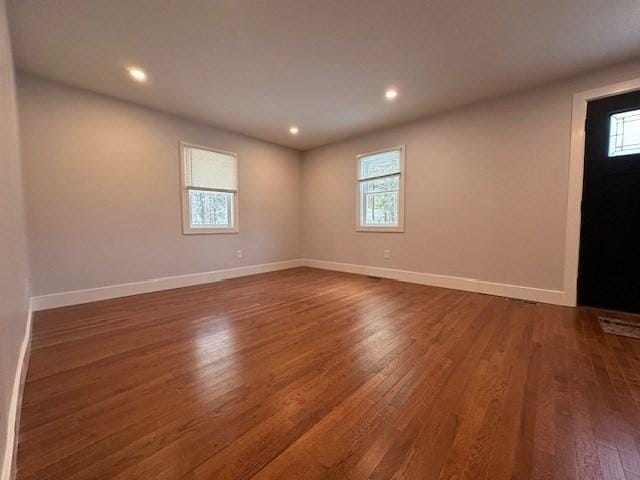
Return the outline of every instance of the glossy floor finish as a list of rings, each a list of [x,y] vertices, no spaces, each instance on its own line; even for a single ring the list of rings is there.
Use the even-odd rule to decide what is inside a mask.
[[[303,268],[37,313],[22,414],[18,461],[20,479],[191,479],[461,479],[640,479],[640,341],[602,334],[592,311],[519,303],[496,297]]]

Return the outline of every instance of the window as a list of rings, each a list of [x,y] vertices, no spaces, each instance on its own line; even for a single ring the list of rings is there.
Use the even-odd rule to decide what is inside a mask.
[[[238,233],[237,180],[237,154],[181,143],[182,190],[183,214],[183,232],[187,234],[210,233]]]
[[[375,231],[402,232],[404,227],[404,146],[391,149],[357,156],[358,199],[357,224],[357,231]]]
[[[620,156],[640,153],[640,110],[632,110],[611,115],[610,123],[609,157]]]

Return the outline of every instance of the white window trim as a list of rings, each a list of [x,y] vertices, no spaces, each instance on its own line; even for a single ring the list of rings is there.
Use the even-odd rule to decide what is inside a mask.
[[[185,148],[195,148],[228,155],[235,157],[236,179],[239,184],[238,171],[238,154],[233,152],[187,142],[179,141],[180,159],[180,170],[181,172],[180,185],[182,201],[182,218],[183,234],[191,235],[194,234],[228,234],[239,233],[239,194],[238,190],[232,191],[219,189],[214,191],[221,191],[233,193],[233,203],[232,207],[233,213],[233,227],[192,227],[189,199],[189,189],[186,185],[185,176]]]
[[[404,233],[405,199],[405,178],[406,174],[405,151],[405,144],[399,146],[391,147],[357,155],[356,160],[355,192],[356,196],[356,231],[361,232],[400,233]],[[360,186],[360,162],[361,158],[375,154],[392,151],[395,150],[400,150],[400,170],[399,181],[398,204],[398,226],[364,226],[360,223],[362,218],[361,213]]]

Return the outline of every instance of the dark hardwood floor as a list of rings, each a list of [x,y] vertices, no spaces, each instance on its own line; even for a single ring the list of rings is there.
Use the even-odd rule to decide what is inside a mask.
[[[303,268],[37,313],[22,412],[18,459],[18,479],[59,480],[90,479],[392,479],[640,479],[640,341],[602,334],[592,311],[515,302],[496,297]]]

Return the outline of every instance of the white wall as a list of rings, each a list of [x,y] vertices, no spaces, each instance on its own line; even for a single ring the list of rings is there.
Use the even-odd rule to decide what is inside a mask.
[[[398,127],[375,132],[303,153],[303,249],[305,258],[385,267],[551,290],[563,290],[572,96],[576,92],[640,76],[640,61],[610,68],[525,92],[475,104]],[[355,156],[359,154],[401,144],[406,145],[406,217],[404,233],[355,232]],[[392,259],[383,260],[383,249],[391,249]]]
[[[35,296],[297,258],[305,258],[391,268],[562,292],[563,286],[571,110],[573,93],[640,76],[640,62],[632,62],[513,95],[486,101],[310,151],[301,156],[298,152],[121,101],[25,75],[18,77],[26,185],[29,250],[33,264],[32,281]],[[240,235],[183,236],[180,229],[178,140],[185,140],[240,153]],[[392,233],[355,232],[355,154],[401,144],[407,145],[406,232]],[[236,248],[244,250],[245,258],[239,262],[235,257]],[[391,249],[391,260],[383,260],[383,249]]]
[[[13,67],[8,32],[4,0],[0,0],[0,457],[1,479],[7,478],[11,462],[17,393],[16,389],[19,372],[21,346],[25,338],[28,319],[28,275],[23,205],[22,178],[18,144],[18,131]]]
[[[39,295],[141,281],[157,278],[299,258],[301,241],[301,169],[299,152],[86,91],[64,86],[31,76],[18,75],[18,92],[26,186],[27,216],[33,294]],[[239,234],[183,235],[181,223],[179,144],[181,140],[239,153]],[[236,249],[243,249],[243,260],[236,259]]]

